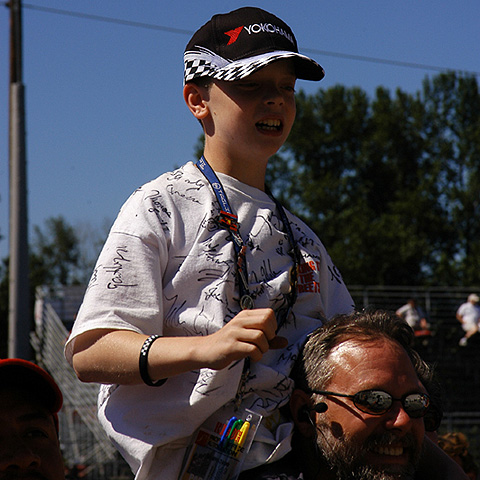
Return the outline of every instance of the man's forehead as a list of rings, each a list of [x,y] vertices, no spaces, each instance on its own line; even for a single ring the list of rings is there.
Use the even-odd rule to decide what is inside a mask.
[[[367,388],[380,385],[374,385],[389,380],[400,375],[404,382],[418,383],[418,378],[412,363],[407,353],[400,344],[384,337],[380,337],[372,340],[360,339],[350,339],[346,340],[334,348],[330,354],[329,359],[334,367],[330,385],[337,383],[348,383]]]
[[[43,409],[37,409],[34,407],[27,409],[23,412],[17,412],[16,421],[19,423],[31,424],[32,423],[45,423],[54,427],[53,416],[47,412]]]
[[[52,415],[47,408],[42,405],[38,398],[34,398],[26,392],[21,389],[15,388],[9,388],[1,389],[0,387],[0,412],[6,414],[9,412],[18,412],[18,415],[33,415],[39,418],[43,416],[46,418],[52,417]]]
[[[42,428],[56,436],[57,431],[53,415],[43,406],[21,396],[11,395],[10,391],[8,395],[3,395],[5,392],[0,391],[0,435],[9,435],[12,429],[23,429],[33,427]]]
[[[403,348],[397,343],[384,337],[370,338],[355,338],[349,337],[344,340],[333,348],[330,353],[329,358],[331,361],[340,362],[345,365],[348,362],[355,362],[360,357],[365,357],[372,356],[374,352],[383,351],[387,352],[392,351],[401,356],[405,353]]]

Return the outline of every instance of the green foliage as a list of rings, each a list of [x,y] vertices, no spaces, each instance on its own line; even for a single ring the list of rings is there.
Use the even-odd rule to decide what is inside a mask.
[[[464,285],[480,283],[480,205],[480,98],[476,79],[448,73],[424,80],[423,89],[414,95],[397,90],[394,95],[382,87],[378,88],[372,101],[361,89],[335,86],[308,96],[303,91],[297,95],[297,119],[285,146],[271,161],[267,172],[269,185],[286,206],[305,220],[321,238],[348,284],[411,285]]]
[[[86,284],[90,275],[108,227],[106,222],[100,229],[94,229],[88,224],[84,224],[81,229],[76,229],[69,225],[63,217],[49,217],[42,228],[35,226],[33,232],[33,237],[30,247],[29,264],[30,302],[32,313],[34,302],[36,287],[43,285],[51,286],[62,285]],[[0,265],[0,358],[7,356],[7,346],[9,279],[8,258],[4,258]]]
[[[71,226],[67,224],[62,216],[48,218],[45,223],[45,230],[35,225],[34,230],[34,240],[31,249],[31,272],[38,277],[33,279],[34,285],[70,285],[78,282],[75,277],[75,269],[78,265],[79,257],[79,252],[78,239],[74,230]]]

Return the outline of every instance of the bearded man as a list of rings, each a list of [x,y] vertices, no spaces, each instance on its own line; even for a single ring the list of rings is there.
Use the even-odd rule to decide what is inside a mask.
[[[433,432],[438,428],[441,417],[433,387],[433,372],[412,347],[413,330],[393,312],[375,311],[338,316],[311,334],[307,340],[292,374],[296,387],[291,397],[289,407],[295,426],[291,452],[277,462],[244,473],[239,479],[258,480],[383,480],[442,479],[462,480],[467,478],[461,470],[428,436],[428,431]]]

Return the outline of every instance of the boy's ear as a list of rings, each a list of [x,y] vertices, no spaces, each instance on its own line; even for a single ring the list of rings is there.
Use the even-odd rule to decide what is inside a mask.
[[[315,414],[312,408],[310,395],[299,389],[295,389],[292,393],[289,404],[292,417],[297,431],[304,437],[311,438],[315,433]]]
[[[203,120],[209,113],[207,102],[208,89],[190,82],[184,86],[183,91],[184,99],[189,109],[195,117],[199,120]]]

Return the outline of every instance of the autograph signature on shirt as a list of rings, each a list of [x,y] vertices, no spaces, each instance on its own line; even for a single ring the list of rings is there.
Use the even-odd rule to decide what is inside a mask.
[[[124,263],[131,261],[125,256],[128,252],[126,246],[120,246],[116,248],[116,255],[112,261],[112,265],[103,267],[104,271],[112,274],[111,281],[107,285],[107,289],[115,289],[119,287],[133,287],[138,285],[136,284],[129,284],[125,283],[123,273]]]

